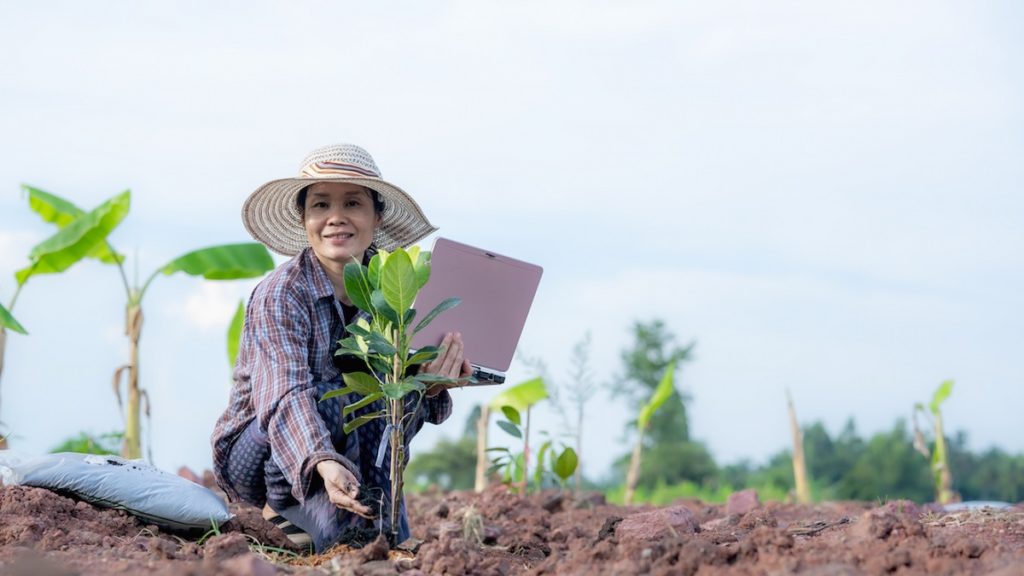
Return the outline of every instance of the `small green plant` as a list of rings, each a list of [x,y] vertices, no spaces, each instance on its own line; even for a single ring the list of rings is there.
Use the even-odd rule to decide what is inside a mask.
[[[538,450],[533,473],[534,491],[540,491],[546,479],[552,476],[563,489],[576,471],[578,464],[577,454],[573,448],[561,444],[561,452],[557,451],[553,440],[549,438],[542,443]],[[496,453],[487,474],[500,473],[506,484],[524,487],[528,479],[526,466],[527,458],[526,446],[521,452],[514,452],[508,448],[500,447],[491,448],[486,451]],[[507,419],[497,423],[502,430],[514,437],[525,440],[522,427],[522,420],[519,411],[510,406],[504,406],[500,409]],[[541,434],[547,436],[546,432]]]
[[[490,401],[491,408],[499,409],[506,419],[497,421],[498,427],[513,437],[523,440],[523,451],[515,452],[503,447],[488,448],[487,452],[496,453],[488,473],[501,472],[505,482],[519,487],[521,494],[525,494],[529,479],[530,449],[529,442],[531,409],[535,404],[549,397],[544,380],[538,377],[524,382],[506,390]],[[578,462],[577,453],[571,448],[563,445],[561,452],[556,452],[552,439],[548,439],[538,448],[536,467],[534,474],[535,487],[539,490],[547,473],[553,474],[562,486],[575,472]],[[526,415],[524,420],[522,416],[523,411]]]
[[[430,253],[415,247],[407,249],[399,248],[392,252],[381,250],[370,259],[368,266],[353,262],[344,267],[344,280],[346,293],[356,307],[370,315],[370,321],[360,318],[346,327],[349,336],[340,341],[337,355],[350,355],[361,359],[369,369],[369,373],[356,372],[343,374],[344,387],[325,393],[321,400],[354,393],[362,397],[359,401],[347,404],[343,409],[343,418],[347,418],[358,410],[382,402],[381,408],[342,423],[346,434],[377,418],[384,418],[387,423],[384,434],[391,448],[390,468],[391,500],[387,509],[392,540],[397,538],[399,517],[398,512],[404,486],[405,449],[404,442],[407,420],[415,414],[428,386],[454,384],[458,381],[436,375],[417,372],[420,366],[437,358],[442,350],[435,346],[422,347],[410,355],[410,344],[412,336],[427,326],[436,316],[461,302],[457,297],[444,300],[414,325],[417,312],[412,306],[419,291],[430,278]],[[416,394],[415,401],[407,411],[407,396]]]
[[[565,429],[574,442],[576,456],[581,461],[583,457],[583,436],[585,417],[585,408],[588,401],[592,399],[597,388],[590,367],[591,334],[587,332],[582,339],[575,344],[573,348],[568,379],[564,384],[558,384],[549,376],[546,364],[541,358],[522,357],[523,363],[540,374],[548,385],[551,404],[560,415]],[[582,488],[582,477],[581,466],[577,466],[574,475],[574,495],[579,498]]]
[[[934,478],[937,501],[941,504],[947,504],[956,500],[956,495],[952,488],[953,482],[948,460],[947,449],[944,434],[943,421],[940,406],[950,395],[954,384],[953,380],[947,380],[940,384],[934,393],[927,410],[922,403],[915,403],[913,415],[914,429],[914,447],[926,458],[930,458],[930,467]],[[917,416],[920,412],[927,420],[931,412],[931,422],[934,433],[934,449],[930,450],[918,425]]]
[[[650,419],[654,414],[668,399],[674,389],[674,380],[675,360],[668,364],[658,385],[647,404],[642,407],[637,419],[637,426],[638,438],[631,459],[627,475],[624,500],[626,505],[632,505],[639,476],[644,435],[650,423]]]
[[[141,458],[140,414],[142,402],[148,400],[144,390],[139,387],[139,346],[143,324],[142,301],[150,285],[156,277],[180,272],[210,280],[229,280],[259,277],[275,267],[270,254],[261,243],[249,243],[215,246],[186,253],[154,271],[141,286],[130,284],[124,266],[125,257],[117,252],[106,239],[109,234],[129,212],[131,191],[126,191],[111,198],[92,212],[85,212],[70,201],[30,186],[22,186],[28,195],[30,208],[44,220],[57,226],[62,231],[34,249],[31,266],[16,274],[20,287],[31,275],[61,271],[78,259],[88,256],[118,267],[126,295],[126,331],[130,344],[129,363],[114,371],[114,388],[120,407],[122,403],[119,381],[122,374],[127,374],[127,408],[125,412],[125,432],[122,456],[132,459]]]
[[[51,453],[70,452],[103,455],[115,455],[119,453],[119,449],[124,435],[122,432],[114,432],[98,435],[89,434],[82,431],[79,435],[68,439],[59,445],[50,450]]]

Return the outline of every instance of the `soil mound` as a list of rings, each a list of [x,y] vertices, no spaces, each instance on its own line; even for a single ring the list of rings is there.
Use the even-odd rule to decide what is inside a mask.
[[[409,495],[408,506],[415,540],[412,550],[391,550],[382,539],[358,551],[342,545],[320,556],[298,556],[282,533],[250,506],[231,505],[235,518],[217,531],[203,534],[169,533],[118,510],[103,509],[41,488],[0,487],[0,574],[94,575],[149,573],[173,575],[256,574],[494,574],[749,574],[782,573],[829,575],[894,573],[909,574],[1023,574],[1024,561],[1024,508],[986,509],[948,513],[902,501],[882,505],[836,502],[807,506],[757,502],[745,507],[710,506],[696,501],[681,501],[664,508],[611,506],[596,494],[576,502],[566,494],[552,493],[520,497],[499,486],[480,494],[464,493]]]

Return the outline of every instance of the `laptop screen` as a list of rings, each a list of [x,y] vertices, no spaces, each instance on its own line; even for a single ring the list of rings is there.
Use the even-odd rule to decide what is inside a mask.
[[[447,332],[460,332],[465,346],[465,356],[474,365],[496,371],[507,371],[511,363],[542,274],[542,267],[478,248],[440,237],[435,240],[432,251],[430,279],[420,292],[414,305],[417,312],[417,321],[423,318],[438,304],[446,298],[459,297],[462,301],[459,305],[442,313],[434,319],[430,325],[414,336],[411,348],[438,345]]]

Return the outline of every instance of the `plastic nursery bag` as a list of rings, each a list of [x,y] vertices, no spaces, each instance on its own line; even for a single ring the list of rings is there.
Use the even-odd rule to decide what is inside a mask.
[[[0,479],[4,485],[20,485],[38,487],[71,494],[96,505],[122,509],[164,528],[179,529],[207,529],[224,523],[232,517],[222,499],[206,488],[173,474],[161,470],[140,460],[126,460],[118,456],[60,453],[37,456],[28,456],[8,450],[0,451]]]

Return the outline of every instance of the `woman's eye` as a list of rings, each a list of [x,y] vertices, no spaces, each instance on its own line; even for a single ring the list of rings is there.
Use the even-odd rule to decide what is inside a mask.
[[[327,203],[322,201],[318,201],[320,202],[315,202],[313,206],[316,208],[323,208],[327,206]]]

